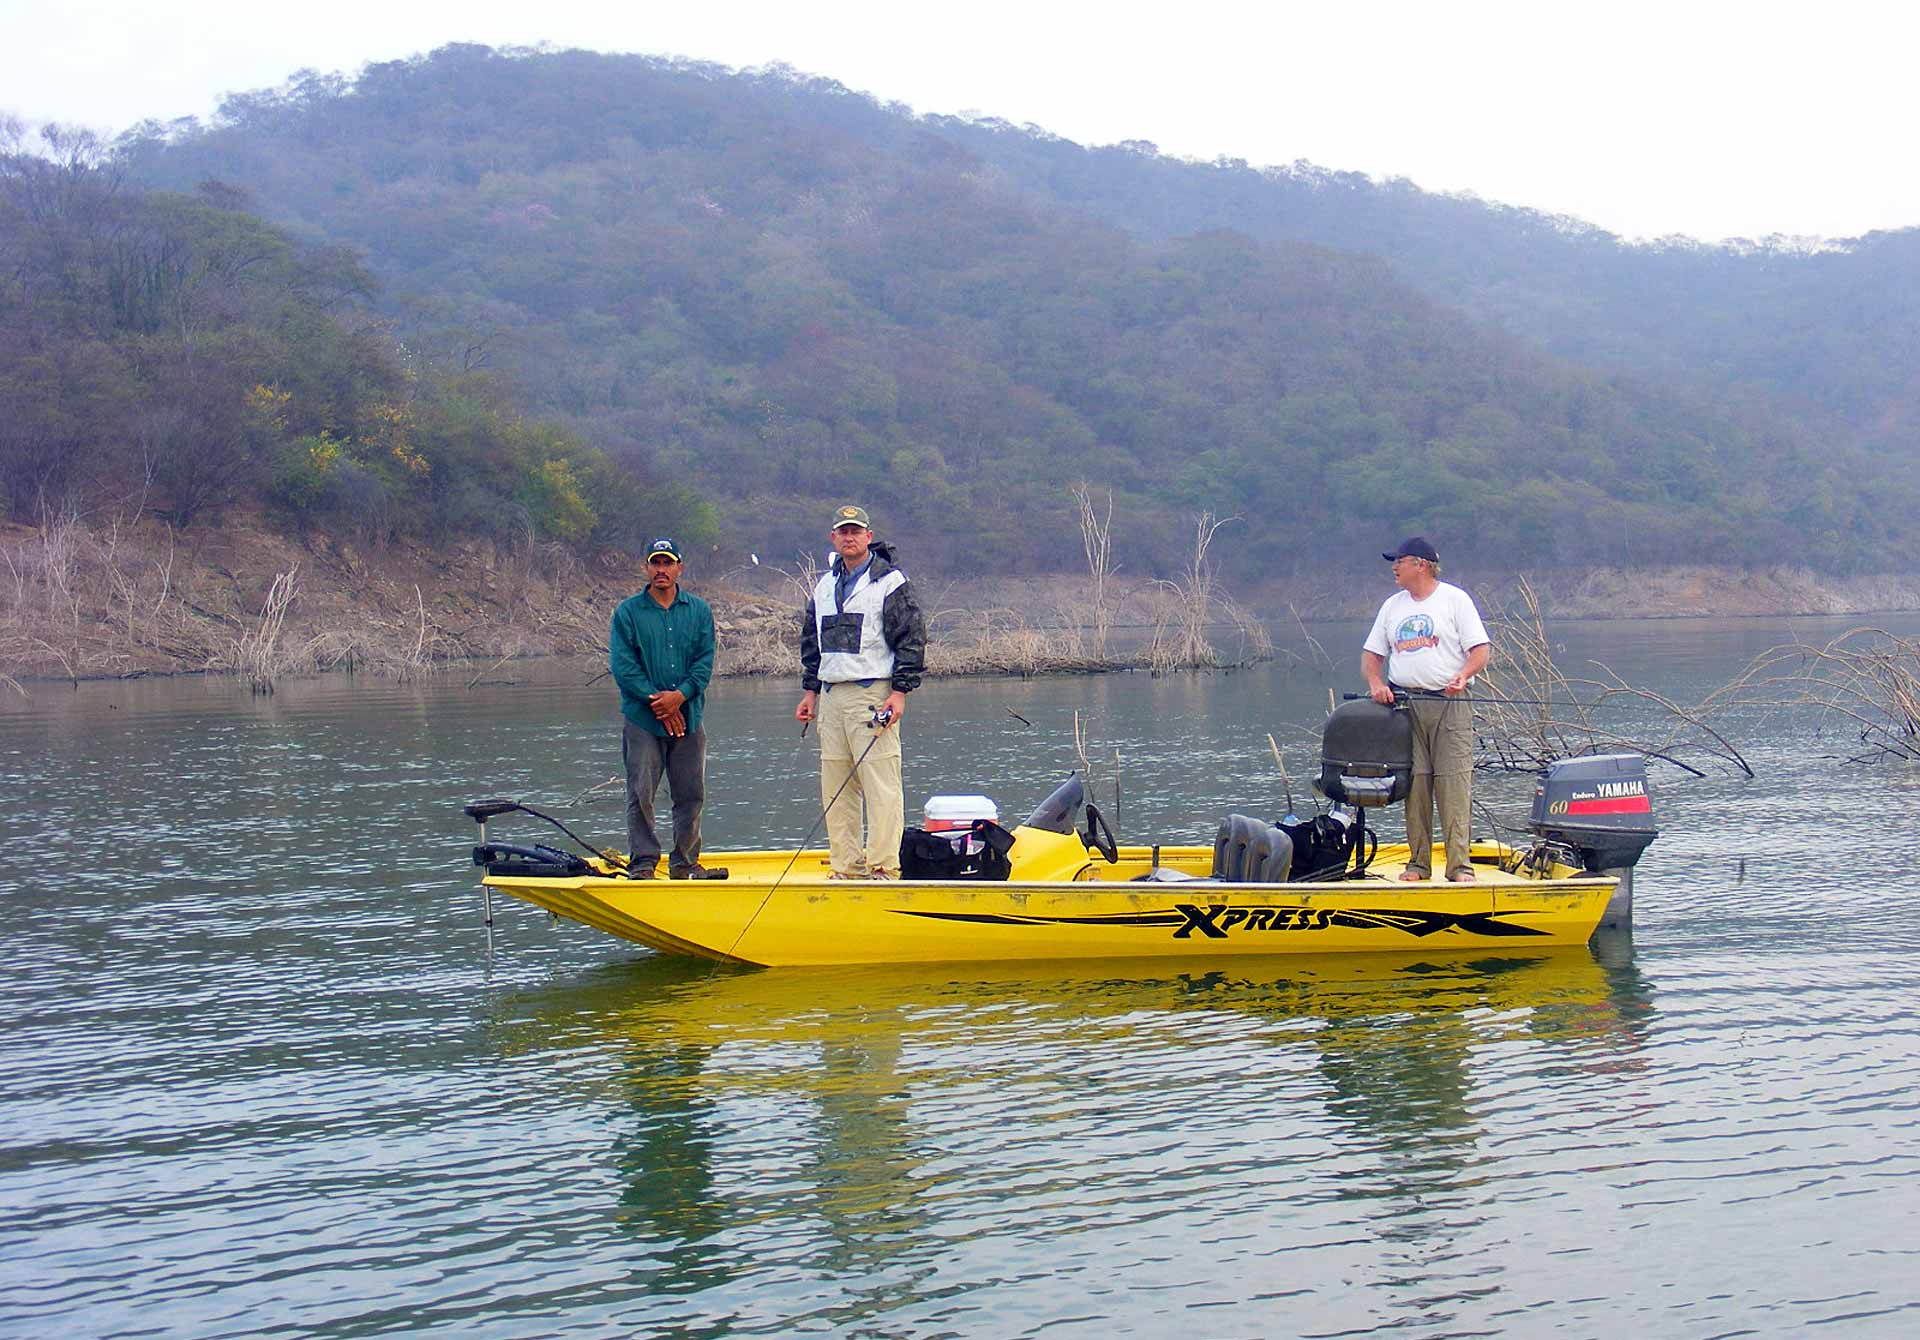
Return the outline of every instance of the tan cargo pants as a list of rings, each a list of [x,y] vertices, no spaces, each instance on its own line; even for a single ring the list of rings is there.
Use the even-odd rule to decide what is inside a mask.
[[[892,690],[884,678],[864,686],[856,681],[823,686],[817,714],[821,756],[821,801],[824,808],[832,869],[837,876],[863,877],[876,872],[898,878],[904,823],[902,780],[901,726],[897,723],[882,731],[868,728],[872,713]],[[861,832],[864,806],[866,839],[863,847]]]
[[[1423,875],[1431,874],[1433,811],[1437,800],[1449,879],[1458,872],[1470,871],[1470,827],[1473,748],[1472,701],[1463,695],[1455,698],[1411,697],[1408,702],[1413,728],[1412,778],[1405,809],[1410,856],[1408,870]]]

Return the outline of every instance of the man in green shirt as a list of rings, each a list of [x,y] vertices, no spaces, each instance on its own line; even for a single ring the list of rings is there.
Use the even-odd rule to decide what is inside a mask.
[[[611,616],[609,669],[620,690],[623,719],[622,749],[627,785],[627,817],[630,859],[628,878],[654,879],[662,845],[654,825],[654,801],[663,775],[668,783],[672,807],[673,846],[668,859],[669,875],[676,879],[724,878],[724,872],[700,866],[700,820],[704,797],[705,740],[702,725],[705,690],[711,676],[715,652],[714,620],[706,601],[679,589],[683,560],[673,539],[653,540],[648,555],[648,589],[623,601]]]

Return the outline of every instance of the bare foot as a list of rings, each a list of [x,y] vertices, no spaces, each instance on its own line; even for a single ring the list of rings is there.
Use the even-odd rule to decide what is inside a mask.
[[[1430,876],[1424,872],[1409,869],[1403,871],[1399,877],[1402,882],[1416,882],[1429,880]]]
[[[1449,876],[1450,882],[1474,882],[1477,877],[1474,871],[1469,869],[1456,872]]]

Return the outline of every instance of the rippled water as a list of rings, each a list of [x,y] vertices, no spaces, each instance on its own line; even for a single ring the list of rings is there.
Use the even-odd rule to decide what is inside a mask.
[[[1639,872],[1636,935],[1574,951],[1483,959],[1267,958],[1193,975],[1140,963],[743,973],[665,959],[517,906],[504,908],[488,961],[458,802],[500,792],[554,805],[604,841],[620,837],[617,770],[611,691],[563,667],[515,668],[518,684],[301,682],[266,700],[224,681],[41,686],[0,706],[0,783],[18,827],[0,882],[8,958],[0,994],[0,1332],[24,1336],[690,1335],[1017,1336],[1909,1335],[1920,1327],[1919,938],[1912,909],[1920,773],[1840,766],[1803,721],[1755,717],[1734,725],[1759,779],[1655,772],[1662,835]],[[1342,628],[1339,672],[933,684],[907,720],[908,792],[987,789],[1016,818],[1072,766],[1074,711],[1087,718],[1095,762],[1122,757],[1121,840],[1201,840],[1226,808],[1280,804],[1266,733],[1276,732],[1299,779],[1328,687],[1352,688]],[[788,685],[723,683],[712,707],[710,846],[795,842],[812,822],[813,761],[796,738]],[[1567,649],[1685,698],[1794,631],[1821,638],[1839,624],[1583,625]],[[1527,782],[1508,777],[1479,788],[1505,814],[1524,814]]]

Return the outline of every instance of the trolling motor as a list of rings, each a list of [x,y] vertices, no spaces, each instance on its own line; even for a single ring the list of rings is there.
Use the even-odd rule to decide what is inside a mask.
[[[1619,882],[1600,924],[1617,927],[1631,925],[1633,868],[1656,835],[1644,757],[1637,754],[1608,754],[1553,760],[1540,772],[1533,798],[1528,829],[1542,842],[1570,850],[1586,871],[1615,877]]]
[[[561,849],[543,844],[521,845],[489,843],[486,830],[489,821],[509,813],[525,813],[552,824],[597,857],[609,855],[592,847],[557,820],[512,800],[492,799],[473,802],[463,806],[463,812],[479,825],[479,842],[472,851],[473,863],[484,868],[488,875],[551,877],[572,877],[591,873],[592,869],[585,860]]]
[[[472,861],[490,875],[514,877],[563,878],[593,875],[596,869],[587,861],[562,849],[544,844],[520,845],[489,843],[486,828],[488,821],[508,813],[523,813],[554,826],[593,857],[600,859],[616,874],[631,871],[630,859],[615,851],[595,847],[556,818],[518,802],[506,799],[491,799],[463,805],[463,811],[479,825],[479,844],[473,848]],[[723,868],[711,868],[695,878],[725,879],[729,873]]]

